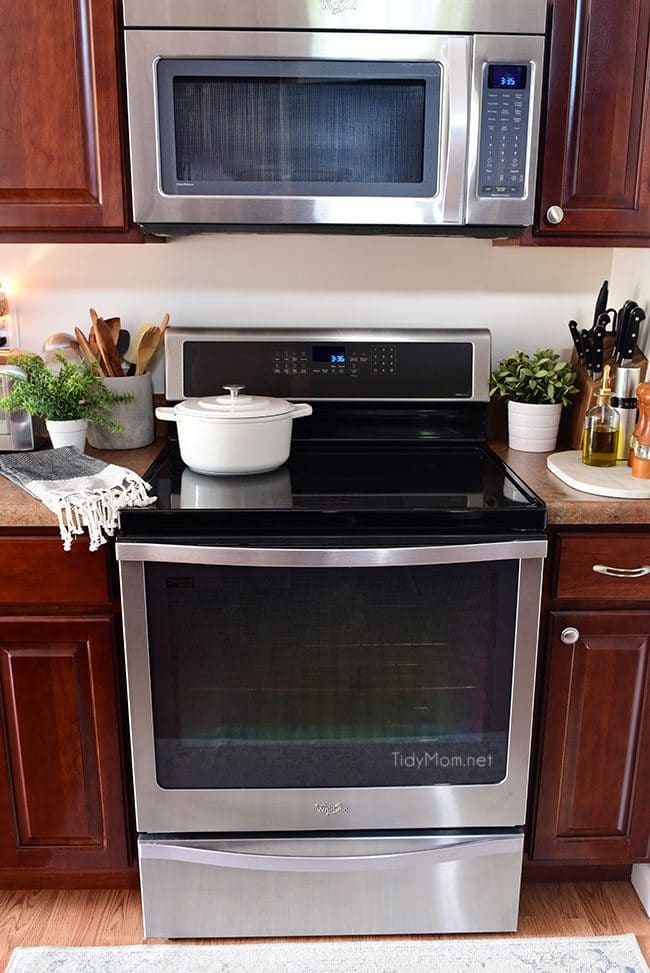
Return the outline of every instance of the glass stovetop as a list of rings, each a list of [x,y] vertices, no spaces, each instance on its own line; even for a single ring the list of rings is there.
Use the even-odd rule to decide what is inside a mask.
[[[271,519],[294,526],[298,520],[314,525],[325,516],[329,525],[334,526],[338,517],[341,527],[384,525],[438,529],[460,523],[492,529],[544,529],[545,505],[485,446],[450,447],[439,445],[366,446],[355,444],[332,445],[295,443],[289,461],[278,470],[253,476],[215,477],[195,473],[183,464],[177,444],[173,444],[147,474],[157,503],[149,508],[123,510],[121,517],[124,532],[154,530],[159,526],[175,530],[218,529],[224,526],[269,524]]]

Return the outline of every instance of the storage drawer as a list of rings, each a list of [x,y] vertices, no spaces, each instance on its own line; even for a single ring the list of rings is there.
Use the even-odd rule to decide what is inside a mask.
[[[145,933],[146,938],[240,937],[482,932],[516,930],[524,835],[515,833],[439,834],[429,836],[220,839],[142,839],[138,841]]]
[[[59,536],[18,536],[0,537],[0,562],[3,566],[3,582],[0,588],[0,612],[18,606],[47,605],[56,609],[80,606],[86,611],[90,608],[110,606],[111,600],[105,550],[90,553],[87,537],[76,539],[70,552],[65,552]]]
[[[556,598],[605,601],[610,600],[627,600],[642,601],[650,599],[650,534],[628,533],[609,534],[604,532],[585,535],[565,535],[560,537],[559,564],[554,594]]]

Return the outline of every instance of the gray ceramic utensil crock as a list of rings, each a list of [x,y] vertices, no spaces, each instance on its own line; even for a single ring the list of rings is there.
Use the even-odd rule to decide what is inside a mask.
[[[90,422],[88,428],[88,444],[99,449],[135,449],[149,445],[154,439],[153,391],[150,372],[138,376],[108,377],[103,380],[108,388],[115,393],[135,395],[134,401],[114,405],[110,414],[112,419],[124,427],[120,433]]]

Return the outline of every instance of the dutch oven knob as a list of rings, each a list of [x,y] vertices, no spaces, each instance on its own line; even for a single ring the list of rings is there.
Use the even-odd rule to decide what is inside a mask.
[[[231,398],[232,400],[236,399],[241,391],[245,389],[245,386],[241,385],[234,384],[232,385],[224,385],[223,388],[230,392]]]

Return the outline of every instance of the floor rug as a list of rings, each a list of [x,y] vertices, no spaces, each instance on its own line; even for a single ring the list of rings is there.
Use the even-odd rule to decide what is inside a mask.
[[[57,947],[15,948],[10,959],[6,973],[566,973],[648,973],[649,969],[633,934],[623,936],[583,938],[412,940],[295,942],[218,945],[152,945],[109,947]]]

